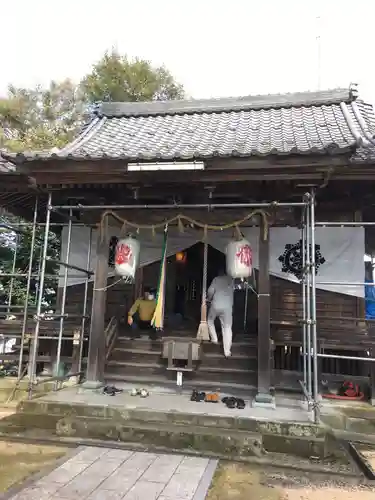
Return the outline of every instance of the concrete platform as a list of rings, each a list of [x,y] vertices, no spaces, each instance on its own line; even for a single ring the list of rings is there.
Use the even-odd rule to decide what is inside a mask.
[[[19,402],[17,413],[0,421],[0,432],[3,436],[31,436],[43,439],[48,438],[79,440],[98,440],[104,443],[109,441],[156,451],[169,451],[248,461],[255,458],[262,460],[276,452],[306,458],[323,458],[336,453],[331,447],[326,427],[313,424],[309,413],[301,408],[301,400],[277,397],[277,409],[253,408],[248,400],[245,409],[229,409],[222,403],[198,403],[190,401],[190,393],[177,394],[167,390],[151,393],[149,397],[143,399],[138,396],[132,396],[126,391],[113,397],[104,395],[99,391],[85,391],[79,386],[47,394],[34,400]]]

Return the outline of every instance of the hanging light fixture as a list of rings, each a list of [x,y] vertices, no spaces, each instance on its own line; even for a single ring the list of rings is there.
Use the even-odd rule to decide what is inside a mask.
[[[186,261],[186,253],[184,252],[177,252],[175,258],[176,256],[176,261],[181,263],[185,263]]]

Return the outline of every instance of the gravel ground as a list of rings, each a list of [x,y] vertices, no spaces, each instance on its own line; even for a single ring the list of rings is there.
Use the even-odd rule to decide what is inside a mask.
[[[212,484],[207,500],[337,500],[375,500],[375,486],[367,482],[362,478],[345,480],[333,476],[294,472],[287,470],[279,470],[271,468],[262,468],[244,464],[221,462]]]

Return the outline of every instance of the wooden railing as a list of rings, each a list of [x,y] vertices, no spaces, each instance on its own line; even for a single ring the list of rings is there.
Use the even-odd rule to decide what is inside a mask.
[[[106,348],[106,361],[109,358],[114,346],[117,339],[118,331],[118,324],[116,316],[112,316],[105,330]]]

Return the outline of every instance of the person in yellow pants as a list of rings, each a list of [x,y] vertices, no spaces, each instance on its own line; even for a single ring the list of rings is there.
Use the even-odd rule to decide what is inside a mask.
[[[134,337],[139,337],[142,330],[152,330],[151,320],[152,320],[156,307],[155,291],[150,288],[145,288],[144,293],[144,297],[137,298],[136,300],[130,309],[128,313],[128,325],[132,328]],[[150,336],[152,339],[155,335],[155,332],[151,331]]]

